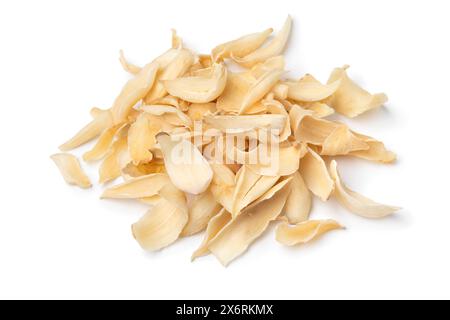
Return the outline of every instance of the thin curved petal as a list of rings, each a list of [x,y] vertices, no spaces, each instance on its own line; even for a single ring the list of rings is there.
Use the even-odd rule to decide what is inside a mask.
[[[51,158],[55,163],[58,168],[64,179],[67,183],[72,185],[76,185],[82,188],[88,188],[92,186],[92,185],[89,179],[83,171],[77,158],[71,154],[65,153],[59,153],[51,156]]]
[[[334,189],[334,182],[330,175],[328,171],[325,163],[319,155],[309,148],[308,149],[308,153],[301,159],[300,166],[300,173],[304,180],[309,190],[323,201],[327,201]]]
[[[287,199],[286,204],[283,211],[286,216],[290,224],[296,224],[308,220],[311,209],[311,204],[312,200],[310,192],[307,187],[303,179],[298,171],[293,174],[290,193]]]
[[[304,244],[316,239],[324,234],[329,231],[343,228],[339,223],[333,220],[308,220],[300,223],[294,226],[290,226],[286,223],[283,223],[278,226],[276,230],[276,240],[280,243],[287,246],[293,246],[299,244]]]
[[[288,98],[299,101],[309,102],[320,101],[325,99],[329,97],[334,94],[341,84],[341,80],[338,79],[326,85],[324,85],[317,80],[311,75],[307,74],[301,79],[297,82],[286,82],[289,88],[288,93]]]
[[[109,188],[104,191],[101,198],[128,199],[135,199],[149,197],[156,195],[164,186],[170,182],[169,178],[166,174],[160,173],[157,173],[130,179],[125,182],[115,186]]]

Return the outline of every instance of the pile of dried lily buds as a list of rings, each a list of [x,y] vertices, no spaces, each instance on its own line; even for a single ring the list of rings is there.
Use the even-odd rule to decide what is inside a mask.
[[[309,220],[313,195],[326,202],[332,195],[351,212],[369,218],[380,218],[391,214],[400,208],[379,204],[347,188],[341,179],[333,156],[351,156],[384,163],[394,162],[396,156],[377,139],[352,131],[346,124],[325,119],[335,111],[347,117],[355,117],[386,102],[385,94],[371,94],[360,87],[347,76],[347,66],[334,69],[326,85],[321,83],[309,74],[298,80],[285,79],[283,52],[289,38],[292,22],[289,16],[282,28],[271,40],[272,29],[247,35],[215,47],[209,55],[197,54],[186,48],[176,33],[172,32],[172,48],[143,67],[130,64],[121,52],[120,63],[131,76],[109,110],[91,109],[92,121],[67,142],[60,146],[61,151],[66,152],[97,138],[91,150],[82,155],[85,162],[101,161],[98,180],[102,184],[122,176],[123,182],[105,190],[101,198],[135,199],[149,205],[149,211],[132,226],[133,236],[145,250],[160,250],[180,238],[205,231],[204,239],[191,258],[213,253],[225,266],[243,253],[253,241],[261,235],[272,221],[277,221],[276,238],[280,243],[290,246],[309,242],[328,231],[341,228],[335,220]],[[86,189],[92,185],[84,173],[77,158],[69,153],[61,153],[51,156],[67,182]],[[230,72],[230,64],[240,66],[240,71]]]

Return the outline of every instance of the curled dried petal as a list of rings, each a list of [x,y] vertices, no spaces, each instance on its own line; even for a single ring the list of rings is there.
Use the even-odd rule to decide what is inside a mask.
[[[226,85],[227,73],[226,67],[222,64],[214,64],[206,76],[196,76],[180,78],[169,80],[163,82],[166,90],[172,95],[193,103],[205,103],[213,101],[222,93]]]
[[[115,136],[119,132],[123,129],[125,125],[121,124],[116,125],[104,130],[98,139],[96,143],[92,149],[83,154],[83,161],[93,161],[102,159],[107,153],[112,143]]]
[[[330,76],[328,83],[334,83],[337,79],[341,79],[341,84],[336,92],[332,95],[328,101],[328,104],[338,112],[348,117],[352,118],[370,110],[378,107],[387,102],[388,98],[384,93],[374,94],[374,96],[359,86],[348,77],[346,70],[349,66],[345,66],[342,68],[336,68]]]
[[[219,130],[230,133],[235,133],[244,132],[255,129],[260,128],[267,128],[280,131],[284,128],[287,118],[285,115],[277,114],[265,114],[263,115],[227,116],[206,115],[204,119],[206,123]]]
[[[308,153],[301,159],[300,168],[300,173],[304,180],[309,190],[323,201],[327,201],[334,189],[334,182],[329,173],[328,172],[326,165],[322,158],[315,152],[312,149],[308,148]]]
[[[391,206],[385,205],[377,203],[370,199],[357,193],[345,186],[345,185],[341,180],[340,176],[337,170],[337,163],[333,160],[330,165],[330,173],[334,180],[336,185],[334,194],[339,202],[345,207],[352,212],[358,215],[368,218],[382,218],[392,214],[402,208]]]
[[[339,223],[333,220],[308,220],[300,223],[294,226],[290,226],[286,223],[283,223],[278,226],[276,230],[276,237],[277,241],[284,245],[289,246],[293,246],[299,244],[304,244],[316,239],[321,236],[325,233],[329,231],[343,228]]]
[[[167,184],[171,181],[166,174],[162,173],[156,173],[134,178],[132,178],[123,183],[109,188],[104,191],[101,198],[128,199],[136,199],[154,196]]]
[[[251,67],[260,62],[263,62],[269,58],[276,56],[282,53],[287,43],[289,37],[292,24],[292,20],[290,16],[288,16],[285,22],[283,27],[267,46],[264,46],[241,58],[240,57],[232,56],[233,59],[239,64],[245,67]]]
[[[288,98],[299,101],[311,102],[324,100],[334,94],[341,84],[341,80],[337,79],[334,81],[326,85],[322,84],[311,75],[307,74],[301,79],[297,82],[286,82],[289,88],[288,93]]]
[[[121,171],[122,167],[121,162],[121,158],[124,154],[128,154],[127,149],[127,137],[121,137],[113,143],[111,147],[106,156],[102,162],[99,169],[99,182],[104,183],[115,179],[121,175]]]
[[[290,224],[296,224],[308,220],[311,209],[311,195],[303,179],[298,171],[292,175],[291,189],[284,208],[284,212]]]
[[[131,63],[129,63],[125,57],[123,50],[120,50],[120,55],[119,60],[121,64],[123,69],[127,72],[134,75],[138,74],[142,69],[142,68]]]
[[[65,153],[59,153],[51,156],[51,158],[55,163],[62,175],[64,179],[67,183],[72,185],[76,185],[82,188],[88,188],[92,185],[89,179],[83,171],[77,158],[71,154]]]
[[[175,141],[166,133],[159,133],[156,138],[160,145],[164,157],[164,161],[167,172],[173,184],[179,189],[192,194],[198,194],[204,192],[208,187],[212,179],[213,173],[209,164],[199,151],[191,142],[184,139],[180,141]]]

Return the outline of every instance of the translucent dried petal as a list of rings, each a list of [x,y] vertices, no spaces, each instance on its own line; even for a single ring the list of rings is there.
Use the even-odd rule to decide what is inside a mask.
[[[208,244],[208,248],[219,260],[222,264],[226,266],[233,260],[246,251],[250,244],[264,232],[271,221],[275,220],[281,212],[285,204],[289,191],[288,187],[290,180],[288,179],[275,186],[276,192],[268,191],[272,196],[248,208],[224,227],[221,230]]]
[[[188,220],[188,215],[187,210],[184,210],[178,206],[162,198],[158,203],[143,216],[139,221],[132,225],[132,231],[133,235],[143,249],[153,251],[159,250],[169,245],[177,240]]]
[[[114,124],[125,122],[131,110],[136,104],[140,100],[145,97],[152,87],[154,83],[157,72],[159,68],[159,63],[152,62],[143,67],[141,71],[132,79],[127,82],[119,95],[115,100],[111,108]]]
[[[336,68],[330,76],[328,83],[332,83],[336,81],[336,79],[341,79],[341,84],[338,89],[330,98],[327,103],[338,112],[348,117],[353,118],[365,112],[378,107],[387,102],[388,98],[384,93],[375,94],[373,95],[363,89],[351,80],[348,76],[346,70],[349,66],[345,66],[342,68]]]
[[[337,170],[337,163],[333,160],[330,165],[330,173],[334,180],[336,185],[334,194],[339,202],[345,207],[352,212],[363,217],[375,219],[376,218],[382,218],[392,214],[402,208],[391,206],[385,205],[377,203],[372,200],[353,191],[347,187],[345,185],[341,180],[340,176]]]
[[[153,159],[153,155],[150,150],[156,143],[156,139],[155,137],[158,132],[159,128],[151,125],[148,119],[145,114],[141,114],[131,126],[128,132],[128,147],[130,156],[134,164],[144,163],[149,162]]]
[[[149,104],[154,103],[155,100],[163,98],[167,93],[163,83],[164,80],[172,80],[184,75],[188,70],[193,63],[195,59],[193,53],[186,49],[177,49],[175,55],[165,67],[161,66],[161,69],[158,75],[154,85],[148,93],[144,99],[145,103]],[[164,56],[164,60],[166,59]]]
[[[112,116],[109,110],[103,110],[97,109],[93,120],[79,131],[77,134],[68,141],[58,148],[62,151],[68,151],[78,147],[82,145],[96,137],[100,134],[106,129],[113,125],[113,121]]]
[[[114,126],[113,126],[104,130],[98,139],[98,140],[92,149],[88,151],[83,154],[83,161],[94,161],[102,159],[107,153],[112,144],[113,140],[116,135],[125,125],[119,124]]]
[[[227,74],[227,70],[225,66],[221,64],[214,64],[208,75],[204,76],[197,76],[180,78],[169,80],[163,82],[166,90],[172,95],[193,103],[206,103],[215,100],[223,91],[226,84]]]
[[[325,233],[334,230],[343,228],[339,223],[333,220],[308,220],[300,223],[294,226],[290,226],[286,223],[283,223],[278,226],[276,230],[276,237],[277,241],[284,245],[289,246],[293,246],[299,244],[304,244],[316,239],[321,236]]]
[[[197,250],[192,254],[191,261],[198,257],[203,256],[209,253],[208,245],[223,228],[225,226],[232,220],[231,214],[224,209],[222,209],[219,213],[210,220],[207,226],[206,230],[205,235],[201,244]]]
[[[179,49],[183,47],[183,43],[182,39],[178,36],[176,30],[174,29],[171,30],[172,34],[172,39],[171,37],[172,47],[174,49]]]
[[[270,164],[267,165],[262,163],[254,164],[249,164],[248,167],[249,169],[258,174],[268,176],[285,176],[290,175],[296,172],[299,168],[300,159],[303,157],[306,152],[304,145],[288,145],[286,146],[280,146],[278,150],[278,155],[274,154],[272,155],[273,150],[269,149],[269,153],[268,157],[270,160]]]
[[[311,75],[307,74],[301,79],[297,82],[286,82],[289,88],[288,93],[288,98],[299,101],[304,101],[308,102],[319,101],[323,100],[329,97],[334,94],[341,84],[341,80],[339,78],[332,82],[326,85],[324,85],[317,80]]]
[[[274,29],[270,28],[261,32],[249,34],[241,37],[237,39],[219,45],[213,49],[211,54],[214,61],[217,61],[221,59],[230,58],[231,56],[238,57],[242,57],[247,55],[257,49],[263,44],[273,31]]]
[[[51,158],[55,163],[62,175],[64,179],[67,183],[72,185],[76,185],[82,188],[88,188],[92,185],[89,179],[83,171],[77,158],[71,154],[65,153],[59,153],[51,156]]]
[[[230,133],[235,133],[244,132],[255,129],[260,128],[269,128],[273,130],[278,130],[281,132],[285,125],[287,118],[285,115],[271,114],[262,115],[226,116],[206,115],[204,119],[206,123],[219,130]]]
[[[189,218],[188,222],[182,232],[182,236],[187,236],[195,234],[204,230],[207,226],[209,221],[220,211],[222,207],[216,201],[213,195],[210,190],[205,191],[205,192],[194,197],[190,203],[189,208]]]
[[[156,173],[148,175],[130,179],[125,182],[109,188],[104,191],[101,197],[102,198],[129,199],[136,199],[154,196],[167,184],[170,183],[170,179],[166,174],[162,173]]]
[[[288,16],[283,27],[279,32],[272,40],[268,45],[264,46],[241,58],[240,57],[232,56],[233,59],[239,64],[245,67],[251,67],[259,62],[263,62],[269,58],[278,55],[282,53],[287,43],[290,33],[292,22],[291,16]]]
[[[308,220],[311,209],[311,195],[303,179],[298,171],[293,174],[291,184],[291,189],[284,208],[284,212],[290,224],[296,224]]]
[[[367,143],[355,136],[347,126],[343,125],[336,128],[323,142],[320,154],[323,155],[333,156],[340,155],[346,155],[352,152],[362,150],[368,150],[369,146]]]
[[[141,70],[142,68],[131,63],[129,63],[125,57],[123,50],[120,50],[120,55],[119,60],[121,64],[123,69],[127,72],[134,75],[138,74]]]
[[[122,167],[121,164],[120,159],[123,153],[128,153],[127,146],[127,137],[121,137],[113,143],[108,153],[102,162],[99,169],[99,182],[104,183],[115,179],[121,175],[121,171]]]
[[[131,162],[130,162],[122,168],[122,176],[123,176],[125,180],[127,180],[131,178],[135,178],[147,175],[154,173],[165,173],[165,170],[164,163],[160,163],[159,161],[155,160],[149,163],[145,163],[136,165]]]
[[[192,194],[198,194],[204,192],[208,187],[213,177],[213,173],[211,168],[206,160],[195,146],[191,142],[184,139],[180,141],[173,141],[168,133],[161,133],[157,135],[157,140],[159,143],[164,157],[164,161],[167,172],[173,184],[179,189]]]
[[[328,172],[326,165],[322,158],[315,152],[312,149],[308,148],[308,153],[301,159],[300,166],[300,173],[304,180],[309,190],[323,201],[327,201],[334,189],[334,182],[329,173]]]
[[[275,85],[279,80],[284,71],[282,70],[269,70],[264,74],[260,77],[250,87],[248,91],[245,95],[243,99],[239,110],[239,114],[243,114],[247,112],[248,109],[264,97]]]
[[[367,150],[362,150],[358,151],[350,152],[350,155],[372,161],[375,161],[383,163],[391,163],[396,161],[396,155],[394,152],[387,150],[385,146],[382,142],[370,137],[357,133],[353,132],[354,135],[365,142],[369,147]]]

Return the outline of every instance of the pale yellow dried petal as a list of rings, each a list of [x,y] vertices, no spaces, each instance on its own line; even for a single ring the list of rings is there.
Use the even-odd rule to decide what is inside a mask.
[[[276,240],[282,244],[288,246],[293,246],[299,244],[305,244],[314,240],[321,236],[327,232],[334,230],[343,228],[339,223],[333,220],[329,219],[330,220],[311,220],[302,222],[294,226],[290,226],[286,223],[283,223],[278,226],[276,230]]]
[[[78,147],[82,145],[96,137],[100,134],[106,129],[113,125],[113,119],[111,114],[109,110],[103,110],[97,109],[94,117],[92,121],[84,127],[73,137],[68,141],[58,148],[62,151],[68,151]]]
[[[166,90],[172,95],[193,103],[206,103],[215,100],[223,91],[225,87],[227,79],[227,68],[222,64],[214,64],[208,75],[204,76],[196,76],[180,78],[169,80],[163,82]]]
[[[242,57],[247,55],[257,49],[263,44],[273,31],[274,29],[270,28],[261,32],[249,34],[228,42],[219,45],[213,49],[211,55],[213,60],[217,61],[221,59],[230,58],[231,56],[236,57]]]
[[[230,187],[234,187],[235,185],[235,175],[232,170],[225,165],[224,164],[216,163],[211,163],[210,165],[212,170],[214,174],[212,182],[215,184]]]
[[[327,104],[320,102],[311,102],[307,103],[302,103],[302,107],[313,112],[313,116],[317,117],[318,118],[323,118],[331,115],[335,112],[333,108],[329,107]]]
[[[195,59],[193,53],[186,49],[177,49],[176,53],[172,59],[165,67],[161,66],[161,69],[158,74],[154,85],[148,93],[144,99],[145,103],[150,104],[155,102],[153,101],[163,98],[167,93],[163,83],[164,80],[172,80],[184,75],[188,70],[193,63]]]
[[[364,141],[369,147],[367,150],[363,150],[351,152],[350,155],[371,161],[375,161],[383,163],[390,163],[395,162],[396,158],[396,154],[394,152],[387,150],[385,146],[382,142],[370,137],[353,132],[355,136]]]
[[[120,55],[119,60],[121,64],[123,69],[127,72],[134,75],[138,74],[141,70],[142,68],[131,63],[126,60],[123,50],[120,50]]]
[[[184,228],[181,235],[186,236],[192,235],[202,231],[207,227],[208,223],[222,208],[219,203],[217,203],[213,195],[209,189],[203,193],[195,196],[190,203],[189,208],[189,217],[188,222]]]
[[[378,107],[387,102],[388,98],[384,93],[374,94],[374,96],[359,86],[348,77],[346,70],[349,66],[345,66],[342,68],[336,68],[330,76],[328,83],[332,83],[341,78],[341,84],[338,89],[330,98],[327,103],[338,112],[348,117],[353,118],[365,112]]]
[[[357,193],[350,189],[342,182],[339,174],[337,168],[337,163],[333,160],[330,165],[330,173],[334,180],[336,185],[335,189],[334,194],[339,202],[345,207],[352,212],[356,214],[364,217],[373,219],[386,217],[401,209],[402,208],[391,206],[385,205],[377,203],[370,199],[364,196]]]
[[[334,130],[323,142],[320,154],[323,155],[333,156],[340,155],[346,155],[354,151],[367,150],[369,149],[369,145],[365,142],[354,135],[348,127],[344,125],[341,125]]]
[[[326,85],[324,85],[317,80],[311,75],[307,74],[301,79],[297,82],[286,82],[285,84],[289,86],[288,94],[288,98],[299,101],[311,102],[324,100],[334,94],[341,84],[341,80],[338,79]]]
[[[166,174],[162,173],[156,173],[134,178],[132,178],[122,183],[104,190],[101,198],[128,199],[136,199],[154,196],[167,184],[170,183],[170,179]]]
[[[296,224],[308,220],[311,209],[311,203],[312,201],[310,192],[307,187],[303,179],[298,171],[292,175],[291,189],[290,193],[287,199],[286,204],[283,211],[286,216],[290,224]]]
[[[141,71],[132,79],[127,82],[119,95],[115,100],[111,108],[114,124],[125,122],[131,110],[136,104],[140,100],[145,97],[152,87],[159,68],[159,63],[152,62],[143,67]]]
[[[227,82],[224,90],[217,100],[217,109],[223,111],[227,113],[238,113],[241,106],[243,100],[250,88],[253,82],[252,79],[245,78],[242,74],[229,72],[228,71]]]
[[[208,245],[210,241],[214,239],[215,237],[232,219],[231,214],[224,209],[222,209],[219,213],[212,218],[211,219],[208,224],[205,233],[205,235],[201,244],[197,250],[192,254],[191,261],[198,257],[203,256],[209,253]]]
[[[102,159],[107,153],[112,144],[113,140],[116,135],[125,125],[119,124],[114,126],[113,126],[104,130],[98,139],[96,143],[92,149],[88,151],[83,154],[83,161],[94,161]]]
[[[139,201],[145,204],[152,206],[154,206],[160,202],[162,198],[160,195],[157,194],[149,197],[140,198]]]
[[[276,100],[263,100],[263,102],[262,102],[266,107],[268,112],[272,114],[280,114],[286,116],[286,119],[288,119],[289,115],[282,103]],[[282,142],[288,139],[289,136],[291,136],[291,126],[289,121],[286,121],[284,127],[281,132],[279,136],[279,141]]]
[[[205,115],[209,113],[213,113],[216,112],[216,104],[214,103],[200,103],[202,104],[196,103],[192,103],[189,107],[187,111],[187,114],[189,118],[193,121],[197,121],[202,120]]]
[[[313,112],[309,110],[304,109],[301,107],[295,104],[291,105],[290,106],[289,115],[289,119],[292,133],[297,133],[299,127],[304,117],[313,115]],[[299,140],[299,138],[296,139]]]
[[[285,59],[283,55],[279,55],[268,59],[266,61],[257,64],[248,71],[241,74],[253,82],[254,81],[255,81],[265,74],[270,71],[279,70],[284,70],[285,68]]]
[[[240,133],[261,128],[266,128],[274,130],[281,132],[285,125],[287,118],[285,115],[277,114],[266,114],[264,115],[247,115],[239,116],[227,115],[223,116],[215,115],[206,115],[204,118],[205,122],[210,125],[214,128],[228,133]]]
[[[292,23],[292,19],[289,15],[286,20],[282,29],[278,33],[271,41],[268,45],[264,46],[241,58],[240,57],[232,56],[233,59],[239,64],[245,67],[251,67],[260,62],[263,62],[269,58],[279,55],[282,53],[287,43],[290,33]]]
[[[136,120],[130,127],[128,133],[128,148],[130,156],[132,160],[135,165],[149,162],[153,159],[153,155],[150,150],[156,143],[156,139],[155,137],[158,132],[158,128],[153,127],[150,123],[148,119],[145,114],[141,114]]]
[[[145,163],[136,165],[131,162],[127,163],[122,169],[122,176],[123,176],[125,180],[127,180],[131,178],[135,178],[155,173],[165,173],[165,169],[164,164],[156,160],[153,160],[153,161],[149,163]]]
[[[183,47],[183,43],[182,39],[178,36],[176,31],[177,30],[173,29],[171,30],[172,34],[171,41],[173,50],[174,49],[179,49]]]
[[[275,98],[278,99],[283,100],[281,99],[286,99],[288,98],[289,86],[285,84],[280,83],[276,85],[275,85],[273,89],[272,90],[273,93]]]
[[[260,236],[267,228],[270,222],[276,219],[280,214],[285,204],[289,191],[289,179],[280,183],[272,188],[277,190],[271,197],[260,202],[255,205],[248,208],[225,226],[219,232],[209,243],[207,246],[211,253],[215,255],[223,265],[227,266],[230,262],[246,251],[250,244]],[[272,193],[269,189],[268,193]]]
[[[304,145],[285,145],[287,146],[280,145],[278,152],[274,151],[270,147],[268,157],[270,160],[269,164],[262,163],[254,164],[249,164],[248,167],[249,169],[258,174],[268,176],[285,176],[290,175],[296,172],[299,168],[300,159],[303,157],[306,152]]]
[[[216,201],[217,202],[229,212],[232,211],[233,202],[232,199],[234,193],[234,189],[233,187],[217,184],[211,184],[210,189]]]
[[[67,183],[72,185],[76,185],[82,188],[88,188],[92,185],[89,179],[83,171],[77,158],[71,154],[65,153],[59,153],[51,156],[51,158],[55,163],[62,175],[64,179]]]
[[[139,221],[132,225],[132,231],[133,235],[142,248],[146,250],[155,251],[159,250],[169,245],[177,240],[188,220],[188,215],[187,210],[184,210],[178,206],[162,198],[158,203],[143,216]]]
[[[323,201],[327,201],[334,189],[334,182],[330,175],[328,171],[325,163],[321,157],[315,152],[312,149],[308,148],[308,153],[301,159],[300,163],[300,167],[299,171],[305,182],[309,190]]]
[[[239,110],[239,114],[245,114],[249,108],[263,98],[276,84],[279,80],[284,71],[275,69],[276,70],[269,70],[255,81],[250,87],[243,99]]]
[[[103,160],[100,166],[99,171],[99,182],[104,183],[115,179],[121,175],[121,171],[122,167],[121,162],[121,158],[124,153],[128,153],[127,146],[127,137],[121,137],[113,143],[105,158]]]
[[[200,152],[191,142],[184,139],[180,141],[175,141],[166,133],[161,133],[157,135],[157,140],[159,143],[164,157],[164,161],[167,172],[173,184],[181,190],[193,194],[198,194],[204,192],[208,187],[212,179],[213,175],[212,169]]]
[[[190,118],[184,113],[179,109],[175,107],[166,105],[144,105],[139,108],[149,114],[156,116],[162,116],[164,115],[163,119],[168,122],[172,125],[182,125],[188,127],[192,127],[192,122]],[[153,122],[155,122],[155,118],[153,118]]]

